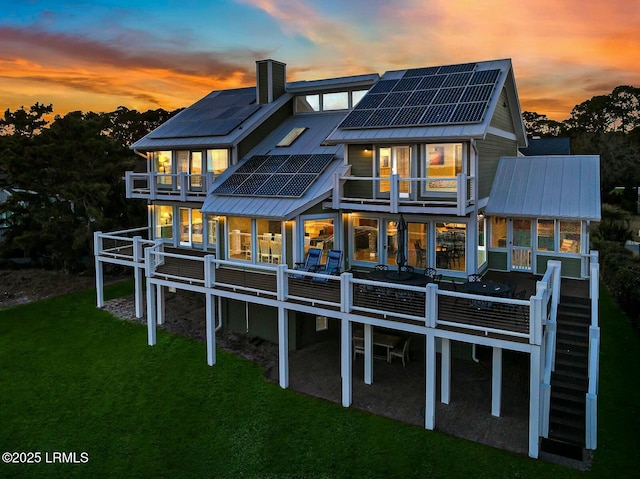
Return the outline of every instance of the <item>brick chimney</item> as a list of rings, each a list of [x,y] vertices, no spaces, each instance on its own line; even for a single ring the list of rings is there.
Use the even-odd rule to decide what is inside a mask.
[[[256,61],[257,104],[266,104],[272,102],[285,93],[286,71],[286,64],[271,59]]]

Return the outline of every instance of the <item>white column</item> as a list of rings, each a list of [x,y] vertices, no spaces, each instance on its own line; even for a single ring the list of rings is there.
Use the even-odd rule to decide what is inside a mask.
[[[162,285],[157,285],[156,293],[157,305],[157,324],[161,325],[164,323],[165,315],[165,295],[166,287],[160,286]]]
[[[96,285],[97,307],[102,309],[104,306],[104,289],[103,268],[103,264],[97,256],[95,259],[95,267]]]
[[[207,358],[207,362],[210,367],[216,364],[216,349],[215,326],[215,317],[216,313],[215,302],[215,297],[208,292],[205,294],[206,302],[206,336]]]
[[[280,306],[278,308],[278,335],[279,357],[279,383],[281,388],[288,388],[289,384],[289,376],[288,337],[289,328],[288,327],[288,316],[287,311],[284,307]]]
[[[441,338],[441,402],[445,404],[449,404],[450,400],[451,368],[451,356],[450,339]]]
[[[144,302],[143,289],[144,279],[143,268],[137,267],[137,265],[134,269],[135,305],[135,314],[137,318],[142,318],[144,313]]]
[[[373,378],[373,336],[372,332],[373,328],[371,324],[364,324],[364,382],[369,385],[372,384]]]
[[[155,290],[156,286],[148,281],[147,283],[147,316],[148,338],[148,343],[151,347],[156,344],[156,305]]]
[[[345,319],[341,322],[341,367],[342,389],[342,405],[345,407],[349,407],[352,402],[352,333],[351,322]]]
[[[436,350],[435,337],[430,330],[426,333],[425,348],[425,373],[426,377],[425,404],[425,428],[431,430],[435,429],[435,413],[436,391]]]
[[[533,346],[531,350],[530,359],[530,397],[529,420],[529,456],[537,459],[539,451],[539,431],[540,409],[540,391],[541,369],[540,365],[541,355],[539,346]]]
[[[492,376],[492,408],[491,413],[493,416],[500,417],[501,403],[502,368],[502,348],[497,347],[493,347]]]

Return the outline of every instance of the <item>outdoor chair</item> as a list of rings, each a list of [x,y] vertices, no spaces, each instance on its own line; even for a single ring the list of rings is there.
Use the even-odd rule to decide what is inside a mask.
[[[504,282],[504,283],[508,288],[508,290],[507,297],[512,298],[513,298],[517,290],[517,282],[514,280],[509,279]]]
[[[527,290],[523,289],[513,295],[513,299],[519,299],[523,300],[526,299],[526,291]]]
[[[279,264],[281,262],[282,252],[282,243],[277,241],[270,241],[271,261],[271,262],[275,264]]]
[[[437,270],[434,268],[425,268],[424,272],[424,276],[425,276],[432,279],[432,280],[434,279],[436,274],[437,274]]]
[[[433,283],[439,285],[442,279],[442,274],[435,274],[432,279],[433,279]]]
[[[315,269],[319,266],[322,254],[322,250],[319,248],[309,248],[304,262],[296,262],[295,265],[294,270],[298,270],[308,272]],[[292,274],[291,277],[296,278],[304,278],[304,275],[296,274]]]
[[[481,282],[482,280],[481,275],[477,274],[470,274],[468,277],[468,282]]]
[[[406,266],[402,266],[401,269],[402,272],[414,273],[414,268],[413,266],[405,265]]]
[[[419,267],[425,264],[425,250],[421,247],[421,243],[420,240],[416,240],[414,243],[415,250],[416,254],[416,265]]]
[[[398,357],[402,359],[403,367],[407,367],[406,366],[405,360],[408,364],[409,360],[409,348],[410,344],[411,336],[410,336],[405,339],[401,345],[397,346],[390,351],[390,363],[393,357]]]
[[[260,261],[263,262],[270,262],[271,259],[269,245],[269,240],[259,239],[259,245]]]
[[[340,273],[340,269],[342,260],[342,254],[343,254],[341,250],[329,250],[326,263],[318,268],[315,268],[315,272],[324,275],[335,275]],[[328,281],[327,278],[316,276],[312,277],[312,281],[325,283]]]
[[[361,354],[363,355],[365,354],[364,343],[364,339],[362,338],[355,338],[354,336],[353,341],[353,358],[355,361],[357,354]]]
[[[377,264],[374,269],[380,271],[387,271],[388,269],[388,265],[384,264]]]

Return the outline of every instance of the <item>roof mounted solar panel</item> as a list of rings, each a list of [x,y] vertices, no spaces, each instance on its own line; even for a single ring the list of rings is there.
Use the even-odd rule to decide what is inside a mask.
[[[420,106],[418,107],[406,107],[402,108],[396,117],[395,121],[398,126],[405,126],[416,125],[420,124],[420,120],[427,110],[429,108],[426,106]]]
[[[344,119],[340,125],[341,128],[358,128],[365,124],[368,119],[372,114],[373,110],[363,110],[355,109]]]
[[[436,124],[449,123],[449,120],[455,108],[455,105],[449,104],[445,104],[441,105],[433,105],[428,108],[425,114],[421,119],[420,124]]]
[[[372,109],[376,108],[387,98],[387,94],[366,94],[362,99],[357,105],[355,109],[359,110],[368,109]]]
[[[408,78],[404,78],[398,81],[396,85],[393,89],[394,92],[410,92],[415,90],[420,82],[421,79],[418,77],[410,77]]]
[[[394,124],[394,119],[400,109],[398,108],[388,108],[382,109],[375,110],[363,126],[367,127],[379,127],[388,126]]]
[[[311,155],[306,163],[303,164],[298,171],[300,173],[311,173],[318,174],[324,170],[333,158],[333,154],[314,154],[316,155]]]
[[[299,174],[291,177],[290,181],[279,191],[278,196],[295,197],[299,197],[303,195],[306,190],[310,187],[317,177],[317,175],[311,174]]]
[[[467,103],[468,102],[478,102],[480,101],[485,102],[489,100],[491,96],[493,89],[493,85],[478,85],[474,86],[468,86],[465,90],[459,102]]]
[[[255,171],[261,164],[267,160],[268,156],[264,155],[254,155],[236,170],[235,174],[242,173],[251,173]]]
[[[486,102],[475,102],[473,103],[464,103],[458,104],[449,121],[451,123],[471,123],[481,121],[486,109]]]
[[[442,85],[442,87],[455,87],[466,86],[471,78],[472,74],[471,72],[465,72],[463,73],[456,73],[447,75],[445,80]]]
[[[393,89],[397,84],[399,80],[379,80],[369,91],[369,93],[387,93],[393,90]]]
[[[475,71],[472,76],[469,82],[470,85],[489,84],[495,84],[498,78],[500,73],[500,69],[493,69],[491,70]]]
[[[440,89],[430,104],[434,105],[441,104],[457,103],[463,94],[464,92],[464,88],[457,87],[459,88],[452,88]]]
[[[406,107],[411,106],[428,106],[431,102],[439,90],[433,89],[429,90],[420,90],[412,92],[409,97],[404,106]]]
[[[460,64],[444,66],[441,66],[438,71],[439,74],[445,74],[465,72],[471,72],[475,70],[476,64],[474,63],[467,63],[463,64]]]
[[[440,88],[446,79],[446,75],[433,75],[429,76],[423,77],[417,89],[423,90],[430,89],[435,89]]]
[[[253,193],[256,196],[277,196],[280,191],[291,179],[291,175],[287,174],[275,174],[270,177],[268,181],[266,182]]]
[[[429,76],[433,75],[437,73],[440,67],[437,66],[433,67],[427,67],[411,69],[407,70],[403,76],[403,78],[414,77],[420,77]]]
[[[394,92],[387,95],[385,100],[380,104],[380,108],[399,107],[403,106],[411,94],[408,90],[404,92],[397,92],[399,93]]]

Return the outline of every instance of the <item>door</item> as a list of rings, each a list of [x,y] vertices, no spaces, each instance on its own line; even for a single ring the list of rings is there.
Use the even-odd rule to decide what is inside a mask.
[[[192,244],[191,237],[192,239],[191,214],[191,209],[187,208],[179,208],[179,228],[180,232],[179,236],[180,246],[185,246],[190,247]]]
[[[202,169],[202,152],[191,152],[191,155],[189,167],[189,187],[190,191],[202,191],[203,186]]]
[[[411,177],[411,148],[408,146],[392,147],[379,148],[378,169],[378,175],[380,179],[378,192],[383,196],[388,196],[391,188],[389,180],[392,174],[397,174],[402,179],[406,179]],[[406,180],[399,182],[399,194],[400,198],[408,198],[410,193],[410,182]]]
[[[510,251],[511,261],[510,261],[512,271],[532,271],[532,221],[528,219],[510,219],[511,229],[511,246]]]

